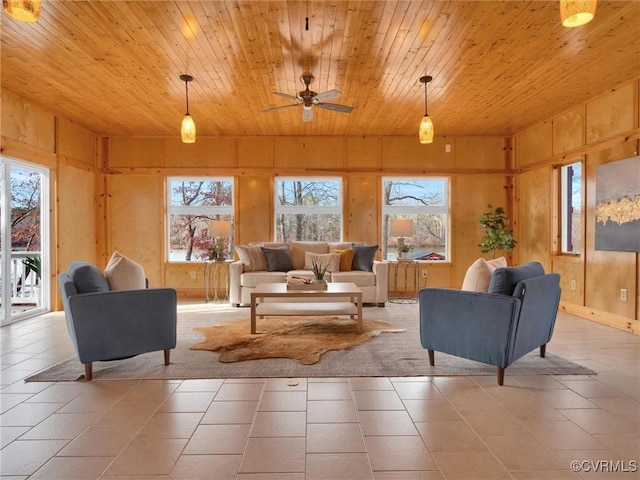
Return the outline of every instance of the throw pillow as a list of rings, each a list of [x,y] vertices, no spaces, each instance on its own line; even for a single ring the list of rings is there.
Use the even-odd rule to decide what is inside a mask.
[[[492,275],[496,268],[508,266],[507,265],[505,257],[501,257],[487,261],[483,258],[479,258],[470,266],[465,275],[461,290],[487,293],[489,290],[489,283],[490,285]]]
[[[103,273],[94,265],[84,262],[74,262],[69,267],[67,273],[73,281],[77,291],[79,294],[88,293],[109,292],[109,284]]]
[[[355,250],[351,249],[334,249],[329,253],[338,253],[340,256],[340,260],[339,271],[351,271],[352,267],[353,259],[355,255]]]
[[[139,264],[133,261],[116,251],[114,252],[105,269],[105,276],[109,284],[110,290],[137,290],[146,288],[146,280],[143,267]]]
[[[268,271],[268,266],[265,257],[260,246],[256,245],[243,246],[241,245],[236,245],[235,248],[239,258],[243,265],[243,271]]]
[[[305,252],[305,264],[304,268],[308,270],[312,270],[314,263],[321,268],[326,268],[326,272],[330,273],[339,271],[340,261],[340,255],[335,253],[321,254],[317,254],[309,252]]]
[[[290,254],[289,247],[287,246],[276,248],[260,247],[263,253],[268,267],[268,271],[273,272],[277,271],[282,272],[287,272],[294,269]]]
[[[352,264],[352,270],[357,270],[371,272],[373,271],[373,263],[378,249],[378,245],[373,245],[369,246],[365,245],[354,245],[353,248],[354,252],[354,256]]]
[[[497,268],[493,273],[489,287],[489,293],[507,295],[512,296],[516,286],[519,281],[529,278],[544,275],[544,270],[542,266],[539,262],[530,262],[517,267],[511,267]]]

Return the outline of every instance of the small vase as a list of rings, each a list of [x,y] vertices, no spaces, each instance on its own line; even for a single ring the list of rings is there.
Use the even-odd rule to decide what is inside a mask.
[[[317,284],[323,284],[327,282],[323,279],[325,278],[318,279],[320,278],[313,278],[312,281],[312,283]]]

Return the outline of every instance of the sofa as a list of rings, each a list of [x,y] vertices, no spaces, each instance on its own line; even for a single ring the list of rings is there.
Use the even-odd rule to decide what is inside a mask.
[[[374,259],[379,246],[349,242],[291,241],[289,242],[269,242],[253,243],[245,246],[237,244],[236,249],[239,259],[230,264],[229,279],[229,299],[232,306],[236,307],[250,304],[250,296],[253,289],[260,283],[284,283],[294,278],[313,279],[311,267],[312,262],[328,267],[324,279],[330,282],[352,282],[363,291],[363,303],[384,306],[388,297],[388,272],[386,263]]]

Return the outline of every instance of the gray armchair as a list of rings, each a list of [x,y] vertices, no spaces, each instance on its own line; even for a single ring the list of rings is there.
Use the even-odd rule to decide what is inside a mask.
[[[524,355],[539,347],[541,357],[545,357],[545,349],[552,336],[560,297],[559,274],[546,274],[539,263],[533,262],[517,267],[504,267],[496,269],[492,277],[488,293],[483,293],[435,288],[423,288],[419,293],[420,336],[422,346],[428,350],[430,365],[434,365],[434,350],[496,366],[498,384],[503,385],[505,368]]]
[[[176,347],[177,298],[175,290],[166,288],[110,291],[107,280],[98,268],[88,263],[78,262],[71,264],[67,272],[59,274],[59,287],[64,307],[68,330],[80,361],[85,366],[85,380],[92,381],[92,362],[116,360],[127,358],[148,352],[163,350],[165,365],[170,364],[170,350]]]

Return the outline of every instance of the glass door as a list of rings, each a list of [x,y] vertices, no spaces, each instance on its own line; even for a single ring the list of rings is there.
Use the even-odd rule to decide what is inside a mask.
[[[49,174],[47,169],[0,156],[0,222],[2,229],[0,241],[0,324],[8,324],[49,310],[49,254],[48,250]]]

